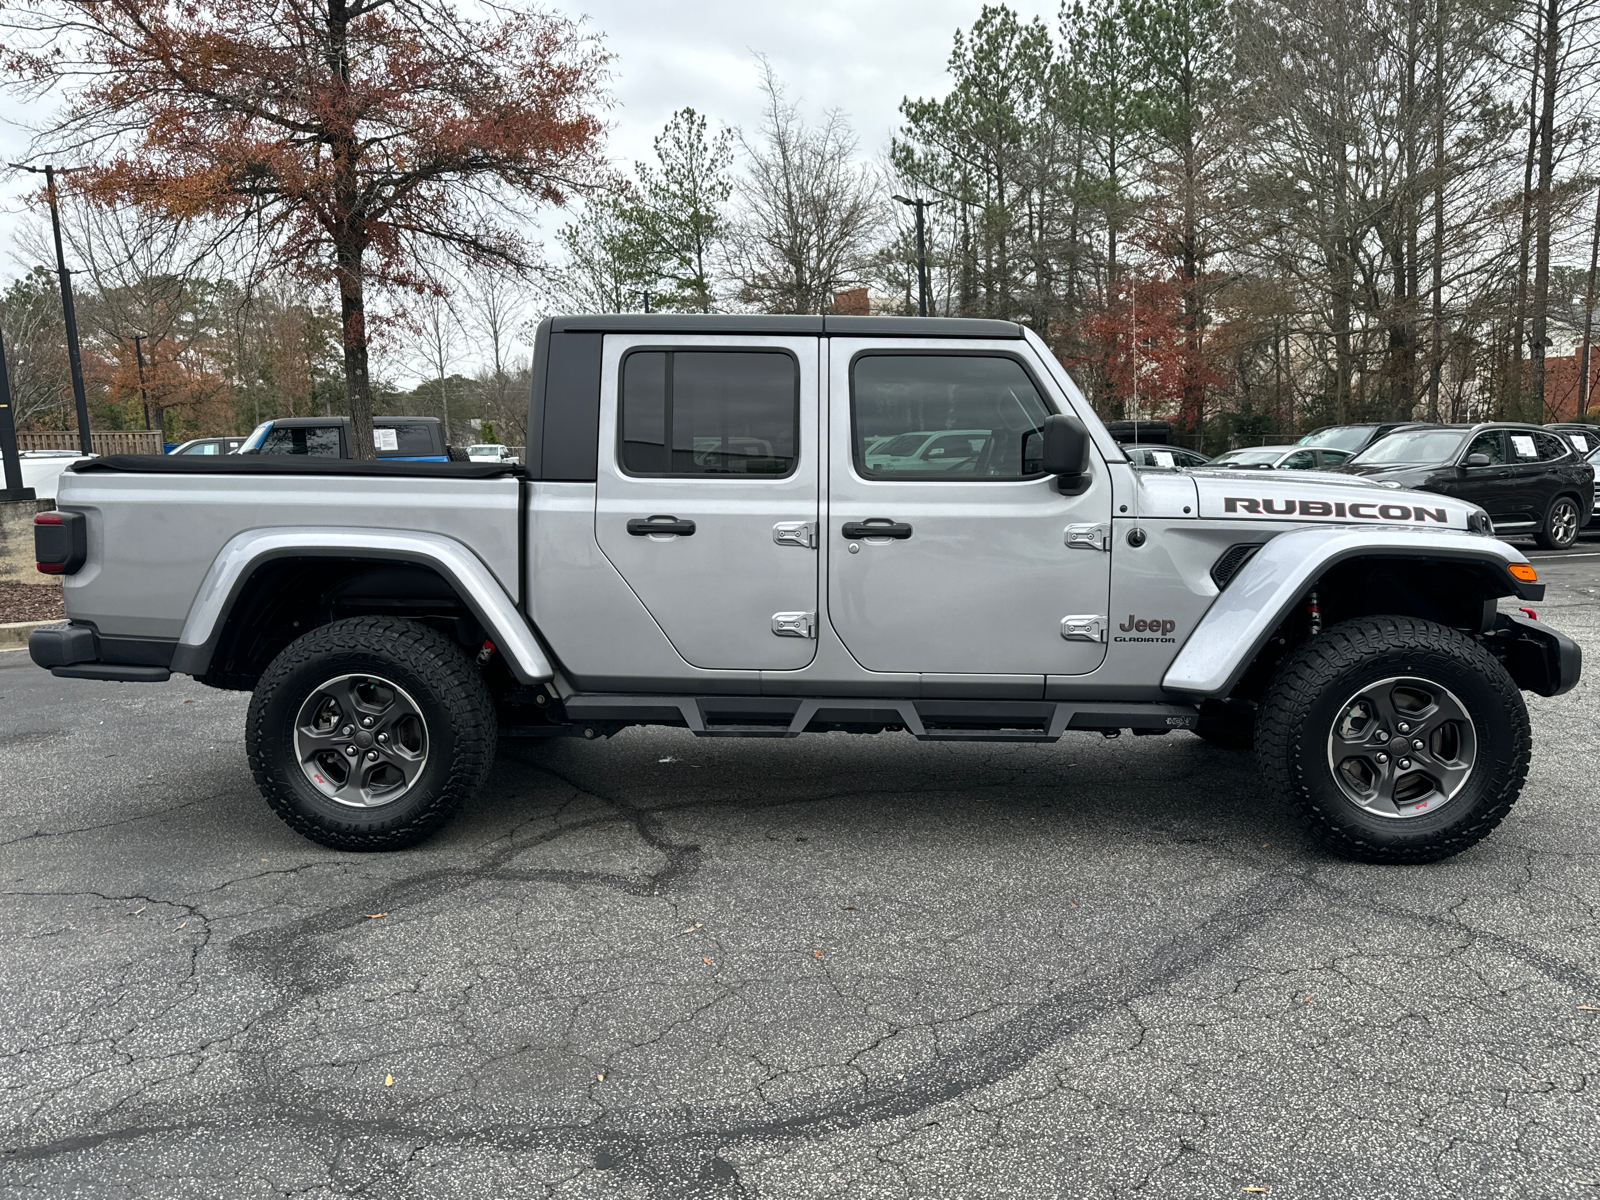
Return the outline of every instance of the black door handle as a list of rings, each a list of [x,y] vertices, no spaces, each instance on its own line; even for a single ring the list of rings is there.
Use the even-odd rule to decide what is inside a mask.
[[[901,540],[909,539],[912,535],[913,529],[909,523],[896,522],[883,519],[872,519],[862,522],[845,522],[842,527],[842,536],[847,539],[859,539],[880,537]]]
[[[656,515],[648,518],[629,519],[626,526],[628,534],[639,536],[669,534],[688,536],[695,533],[696,525],[694,521],[666,515]]]

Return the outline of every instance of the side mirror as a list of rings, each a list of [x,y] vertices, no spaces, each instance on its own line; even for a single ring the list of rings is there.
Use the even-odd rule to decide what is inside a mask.
[[[1057,477],[1059,488],[1064,493],[1080,492],[1086,484],[1090,458],[1090,439],[1087,429],[1074,417],[1063,414],[1053,414],[1046,418],[1043,427],[1043,445],[1041,459],[1041,469]]]
[[[1463,464],[1468,467],[1481,467],[1493,465],[1489,455],[1483,453],[1474,453],[1468,455]]]

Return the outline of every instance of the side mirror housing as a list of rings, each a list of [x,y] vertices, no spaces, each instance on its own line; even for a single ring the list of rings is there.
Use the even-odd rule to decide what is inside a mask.
[[[1487,454],[1479,453],[1474,453],[1467,456],[1465,460],[1464,465],[1468,467],[1482,467],[1492,465],[1492,461]]]
[[[1087,485],[1090,456],[1090,436],[1085,426],[1072,415],[1054,414],[1046,418],[1043,427],[1042,469],[1056,476],[1061,492],[1070,494],[1081,490]]]

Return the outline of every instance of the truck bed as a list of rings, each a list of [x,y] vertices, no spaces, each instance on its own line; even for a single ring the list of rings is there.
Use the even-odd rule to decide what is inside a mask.
[[[92,624],[102,638],[177,640],[206,572],[228,541],[242,532],[283,527],[371,527],[375,532],[420,531],[457,539],[480,559],[514,602],[520,599],[519,491],[522,469],[514,464],[389,462],[299,459],[282,456],[198,458],[110,456],[84,462],[62,475],[58,504],[87,515],[88,566],[63,580],[67,612],[72,621]]]

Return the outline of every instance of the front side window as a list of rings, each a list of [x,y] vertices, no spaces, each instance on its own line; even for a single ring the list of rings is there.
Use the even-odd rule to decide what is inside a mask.
[[[856,470],[866,478],[901,479],[1023,479],[1038,474],[1044,419],[1051,413],[1027,372],[1016,359],[1000,356],[867,354],[857,358],[852,368],[853,447]]]
[[[272,428],[263,441],[260,448],[261,454],[283,454],[304,456],[340,458],[340,445],[339,432],[336,427],[279,427]]]
[[[1506,462],[1502,438],[1498,431],[1487,431],[1478,435],[1467,448],[1467,458],[1480,454],[1489,458],[1489,465],[1502,465]]]
[[[731,475],[786,476],[795,470],[798,454],[799,378],[796,360],[784,351],[634,351],[623,359],[620,400],[620,461],[629,474],[654,476]]]

